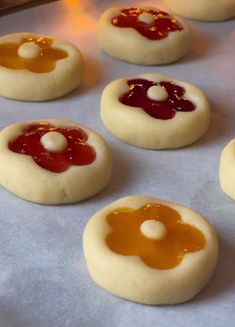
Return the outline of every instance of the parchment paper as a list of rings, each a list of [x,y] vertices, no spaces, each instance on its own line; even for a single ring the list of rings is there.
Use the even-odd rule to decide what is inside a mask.
[[[133,1],[75,1],[63,0],[5,15],[0,18],[0,34],[24,31],[40,33],[64,38],[79,46],[86,59],[86,74],[82,87],[71,94],[55,101],[40,103],[29,103],[0,98],[0,128],[21,120],[64,117],[83,123],[96,130],[105,137],[112,149],[114,165],[113,177],[108,187],[98,195],[80,204],[61,206],[44,206],[26,202],[0,187],[0,327],[129,327],[172,326],[176,327],[199,326],[234,326],[235,314],[235,202],[223,194],[219,186],[218,175],[220,153],[227,142],[235,137],[235,54],[235,25],[233,20],[227,22],[211,23],[187,21],[193,26],[194,44],[192,51],[176,64],[157,67],[137,66],[115,60],[102,52],[97,43],[96,32],[98,17],[105,8],[112,6],[125,6],[137,4]],[[86,223],[93,214],[105,205],[123,196],[131,194],[145,194],[180,203],[194,208],[210,219],[218,231],[220,246],[218,266],[211,282],[196,298],[185,304],[170,306],[154,307],[137,304],[114,297],[96,285],[91,279],[86,268],[82,247],[82,235]],[[110,134],[103,125],[99,117],[99,103],[101,93],[105,85],[116,78],[157,71],[191,82],[202,88],[209,98],[212,106],[212,119],[210,129],[204,138],[189,147],[177,150],[157,151],[144,150],[125,144]],[[138,4],[158,5],[158,1],[142,1]]]

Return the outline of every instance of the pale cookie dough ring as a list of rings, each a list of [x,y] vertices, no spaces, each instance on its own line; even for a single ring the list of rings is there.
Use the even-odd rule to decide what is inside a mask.
[[[189,27],[181,20],[177,18],[177,21],[183,26],[183,30],[180,31],[170,32],[168,36],[160,40],[150,40],[142,35],[132,28],[119,28],[113,25],[111,21],[113,17],[117,16],[120,12],[121,8],[111,8],[104,12],[99,21],[98,30],[98,39],[101,47],[110,55],[118,59],[136,64],[145,65],[152,65],[172,63],[182,57],[190,49],[192,36]]]
[[[163,0],[164,2],[171,10],[177,14],[187,18],[192,19],[206,21],[221,21],[229,19],[235,17],[235,0],[198,0],[194,1],[182,0]]]
[[[94,281],[102,287],[113,294],[126,299],[146,304],[174,304],[184,302],[192,298],[207,284],[211,277],[216,265],[218,252],[218,240],[214,229],[206,219],[197,212],[184,206],[151,197],[133,195],[123,198],[116,201],[97,212],[89,221],[84,231],[83,242],[84,252],[89,272]],[[121,255],[111,251],[106,242],[106,238],[112,230],[105,220],[110,213],[122,208],[138,209],[149,203],[156,203],[167,206],[180,214],[183,222],[188,224],[200,230],[204,236],[205,240],[205,247],[196,252],[186,254],[179,265],[171,269],[154,269],[145,264],[138,256],[133,256]]]
[[[0,60],[0,95],[6,97],[16,100],[31,101],[44,101],[58,98],[74,90],[80,85],[83,75],[84,65],[81,53],[74,45],[62,40],[48,37],[53,40],[51,47],[53,49],[58,49],[67,53],[67,57],[56,61],[55,69],[49,72],[38,73],[25,69],[12,69],[2,66]],[[10,34],[0,37],[0,45],[5,44],[16,44],[21,42],[23,38],[33,37],[36,38],[44,37],[44,36],[28,33],[16,33],[14,34]]]
[[[18,196],[26,200],[42,204],[61,204],[78,202],[90,197],[103,189],[110,179],[112,168],[112,163],[111,154],[108,146],[102,137],[92,130],[78,123],[69,120],[59,119],[40,120],[35,121],[31,121],[16,123],[7,127],[0,132],[0,184],[8,190]],[[56,173],[40,167],[33,159],[32,156],[17,153],[10,150],[8,144],[19,136],[23,134],[23,130],[34,123],[40,123],[45,122],[57,127],[80,128],[85,132],[88,138],[86,144],[95,149],[95,160],[89,164],[83,165],[72,165],[66,170],[60,173]]]
[[[165,75],[156,73],[154,74],[145,74],[133,77],[119,79],[112,82],[104,89],[101,99],[101,118],[105,126],[111,133],[125,142],[139,147],[153,149],[158,149],[177,148],[192,144],[194,142],[204,135],[208,128],[210,121],[210,107],[208,101],[202,91],[195,86],[185,82],[177,80]],[[185,97],[193,103],[196,107],[195,111],[187,112],[177,112],[172,119],[163,120],[152,117],[139,107],[131,107],[123,104],[118,100],[122,95],[128,92],[129,88],[127,81],[133,79],[144,79],[155,82],[164,81],[172,82],[184,88],[185,90]]]
[[[231,197],[234,201],[235,199],[235,139],[234,139],[228,143],[223,150],[220,159],[220,167],[219,172],[221,189],[222,189],[224,193]]]

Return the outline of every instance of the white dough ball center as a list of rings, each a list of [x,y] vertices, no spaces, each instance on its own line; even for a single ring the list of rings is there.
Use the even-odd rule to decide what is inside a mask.
[[[33,59],[37,58],[40,54],[41,53],[41,49],[36,43],[32,42],[25,42],[27,43],[23,43],[18,49],[18,54],[21,58],[28,59]]]
[[[140,14],[138,17],[138,21],[141,22],[146,23],[144,24],[150,25],[155,21],[155,17],[150,13],[145,12],[145,13]]]
[[[164,101],[168,99],[168,94],[166,90],[162,87],[157,85],[154,85],[148,89],[147,94],[148,98],[155,101]]]
[[[54,152],[60,152],[64,150],[67,146],[67,140],[64,135],[58,132],[54,131],[53,132],[49,132],[45,134],[42,136],[40,141],[44,148],[49,151]]]
[[[141,232],[148,238],[155,240],[159,240],[163,239],[166,235],[167,234],[167,230],[164,224],[159,221],[154,220],[150,219],[143,222],[140,227]]]

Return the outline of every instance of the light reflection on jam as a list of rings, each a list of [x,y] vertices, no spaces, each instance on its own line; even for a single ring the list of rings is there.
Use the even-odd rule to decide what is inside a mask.
[[[185,112],[190,112],[196,109],[195,105],[190,101],[184,98],[185,90],[180,86],[174,83],[166,81],[162,81],[158,83],[143,79],[134,79],[127,82],[129,86],[129,92],[121,96],[119,100],[122,104],[133,107],[138,107],[143,109],[147,113],[151,116],[155,118],[165,120],[173,118],[178,111]],[[147,95],[148,89],[155,85],[163,87],[167,91],[168,95],[168,99],[164,101],[157,101],[149,99]]]
[[[141,208],[136,210],[128,208],[120,208],[109,214],[106,218],[107,223],[112,229],[111,233],[107,235],[106,242],[109,248],[115,253],[126,256],[139,256],[144,263],[150,267],[156,269],[171,269],[179,265],[187,253],[197,252],[205,248],[206,242],[203,233],[197,228],[182,221],[181,215],[178,212],[167,206],[155,203],[147,204]],[[143,222],[150,219],[152,220],[156,220],[164,224],[167,230],[167,234],[163,239],[157,240],[150,239],[140,232],[140,227]]]
[[[127,9],[122,9],[120,14],[112,19],[112,23],[113,25],[121,28],[125,27],[126,28],[133,28],[145,37],[151,40],[159,40],[167,37],[170,32],[179,31],[183,30],[183,26],[172,16],[164,11],[158,10],[147,9],[137,8],[125,8]],[[152,14],[155,18],[153,23],[149,25],[145,23],[138,20],[138,16],[143,13],[147,13]]]
[[[96,156],[95,149],[86,143],[88,138],[86,134],[82,129],[73,127],[69,128],[56,127],[46,123],[37,123],[31,125],[24,129],[23,134],[19,136],[14,140],[9,143],[9,149],[14,152],[24,155],[32,156],[33,160],[41,167],[52,172],[61,173],[67,170],[71,165],[86,165],[90,164],[95,160]],[[64,135],[67,140],[67,146],[65,150],[61,152],[50,152],[44,148],[40,141],[42,136],[48,132],[52,132],[53,130]]]
[[[40,73],[52,72],[55,68],[57,60],[63,59],[69,56],[65,51],[51,47],[53,40],[49,38],[43,37],[37,37],[39,38],[31,37],[26,37],[28,38],[23,38],[21,42],[17,43],[6,43],[0,44],[0,65],[8,68],[17,70],[22,69],[26,69],[33,72]],[[28,42],[33,42],[40,47],[40,54],[37,58],[31,59],[22,58],[18,54],[18,48],[23,44]]]

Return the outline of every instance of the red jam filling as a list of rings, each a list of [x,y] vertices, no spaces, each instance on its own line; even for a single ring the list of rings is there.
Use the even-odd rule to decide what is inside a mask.
[[[182,112],[190,112],[195,110],[196,106],[192,102],[184,98],[185,91],[182,87],[171,82],[166,81],[162,81],[158,83],[151,81],[143,79],[134,79],[127,82],[129,86],[129,92],[120,97],[119,100],[122,104],[132,107],[138,107],[142,109],[151,116],[155,118],[165,120],[172,119],[175,115],[177,111]],[[168,99],[163,101],[158,101],[152,100],[148,98],[147,93],[149,88],[156,85],[163,88],[167,91],[168,95]]]
[[[68,128],[56,127],[46,123],[35,123],[24,129],[23,134],[19,136],[8,145],[10,150],[20,154],[32,156],[33,160],[41,167],[52,172],[61,173],[67,170],[72,165],[78,165],[78,166],[91,164],[95,160],[96,156],[95,149],[86,143],[88,138],[85,132],[79,128]],[[52,132],[53,131],[58,132],[65,136],[67,142],[67,146],[64,151],[58,152],[50,152],[44,148],[40,141],[42,136],[48,132]]]
[[[133,28],[142,35],[147,38],[151,40],[159,40],[167,37],[170,32],[179,31],[183,30],[183,26],[172,16],[165,12],[160,10],[145,9],[139,8],[125,8],[127,9],[122,9],[120,14],[112,19],[112,25],[122,28]],[[138,20],[138,16],[143,13],[148,13],[154,15],[154,20],[152,24],[147,24]]]

